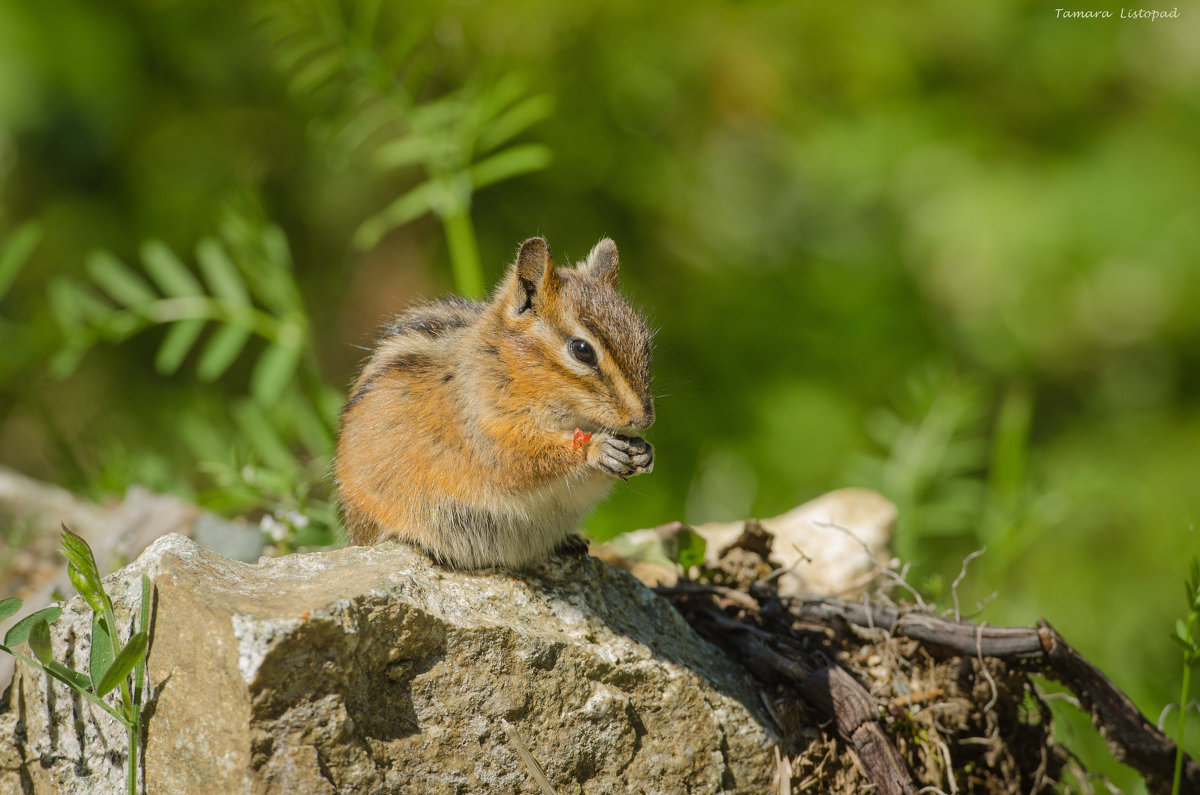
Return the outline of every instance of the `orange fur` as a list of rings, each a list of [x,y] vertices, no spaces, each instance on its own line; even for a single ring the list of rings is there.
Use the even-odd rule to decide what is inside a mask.
[[[414,543],[445,562],[460,566],[524,566],[553,553],[615,478],[651,470],[653,449],[640,438],[621,435],[621,428],[645,428],[654,420],[649,378],[650,336],[641,319],[616,291],[616,247],[603,240],[584,263],[573,269],[555,268],[544,240],[534,238],[522,245],[516,261],[488,304],[452,300],[420,306],[399,316],[362,370],[344,410],[335,472],[351,541],[366,545],[390,536]],[[571,447],[576,427],[593,434],[579,450]],[[594,355],[594,362],[570,352],[582,339]]]

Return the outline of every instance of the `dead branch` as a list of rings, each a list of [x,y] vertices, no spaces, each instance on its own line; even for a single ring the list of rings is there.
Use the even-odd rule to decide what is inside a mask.
[[[786,599],[788,612],[800,622],[827,625],[841,620],[854,626],[882,628],[894,636],[906,637],[931,647],[963,656],[984,656],[1030,666],[1067,687],[1079,700],[1116,759],[1136,769],[1144,777],[1151,791],[1170,792],[1177,745],[1145,718],[1131,700],[1043,619],[1036,627],[992,627],[969,621],[947,619],[928,613],[880,604],[849,602],[832,598]],[[1184,754],[1182,791],[1200,793],[1200,765]]]

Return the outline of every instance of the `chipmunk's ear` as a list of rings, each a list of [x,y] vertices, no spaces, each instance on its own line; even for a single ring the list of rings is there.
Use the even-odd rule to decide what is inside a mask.
[[[608,238],[604,238],[595,245],[588,255],[585,265],[586,270],[591,273],[594,277],[615,287],[617,280],[619,268],[618,252],[614,241]]]
[[[516,262],[517,301],[518,311],[522,312],[533,307],[535,302],[542,303],[552,299],[556,292],[558,284],[558,279],[547,241],[539,236],[527,240],[521,245]]]

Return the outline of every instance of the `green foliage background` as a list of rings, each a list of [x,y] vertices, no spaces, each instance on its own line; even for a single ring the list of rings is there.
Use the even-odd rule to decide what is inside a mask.
[[[1174,21],[1062,20],[1044,3],[1010,2],[837,5],[778,2],[342,3],[329,0],[0,1],[0,463],[101,498],[140,482],[236,515],[305,508],[332,524],[326,468],[339,397],[387,312],[469,283],[475,251],[485,285],[498,279],[520,239],[544,233],[560,261],[580,258],[602,234],[619,242],[625,289],[656,325],[656,473],[623,485],[589,523],[597,537],[680,518],[695,522],[777,514],[832,487],[878,487],[902,508],[897,547],[926,591],[945,590],[965,553],[986,545],[962,596],[1000,595],[981,617],[995,624],[1048,619],[1154,716],[1177,695],[1179,659],[1168,638],[1200,503],[1200,38],[1200,6],[1184,4]],[[1096,739],[1065,709],[1067,739],[1123,786],[1140,786],[1095,753]],[[215,308],[205,317],[168,315],[156,301],[193,290]],[[234,274],[232,292],[219,290],[211,269]]]

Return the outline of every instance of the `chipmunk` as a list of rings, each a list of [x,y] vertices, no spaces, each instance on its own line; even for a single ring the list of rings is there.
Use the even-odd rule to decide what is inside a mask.
[[[640,316],[617,291],[618,253],[612,240],[602,239],[576,268],[555,267],[546,240],[532,237],[521,245],[517,258],[487,303],[452,298],[410,308],[391,323],[359,375],[343,408],[335,474],[349,537],[355,544],[370,544],[392,536],[416,545],[441,563],[461,568],[521,568],[557,553],[580,552],[584,542],[573,534],[582,518],[607,492],[613,480],[651,471],[655,457],[650,443],[625,431],[648,429],[655,417],[650,382],[651,334]]]

